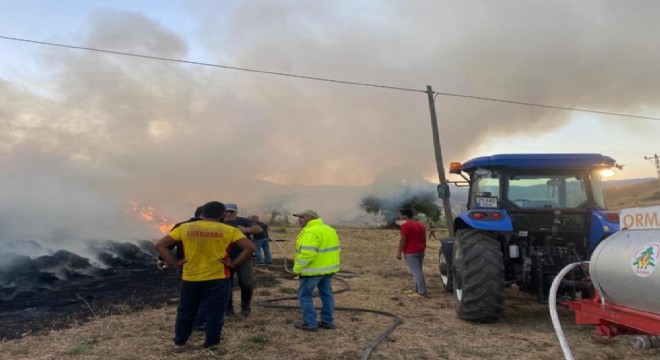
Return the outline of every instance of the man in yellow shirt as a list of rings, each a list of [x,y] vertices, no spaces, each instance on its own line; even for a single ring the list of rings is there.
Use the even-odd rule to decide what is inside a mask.
[[[325,329],[334,329],[334,297],[332,287],[332,276],[340,270],[340,244],[338,235],[333,228],[323,223],[318,214],[310,209],[293,215],[297,217],[302,230],[297,237],[293,272],[299,276],[298,298],[303,314],[303,322],[294,324],[296,328],[308,331],[316,331],[320,328]],[[317,314],[313,301],[313,291],[317,288],[322,305],[320,322],[317,322]]]
[[[175,351],[182,351],[193,330],[193,325],[199,306],[203,301],[208,304],[204,348],[215,348],[219,343],[224,321],[224,314],[231,289],[230,270],[251,258],[256,246],[237,229],[221,223],[226,208],[222,203],[214,201],[203,205],[201,220],[183,224],[170,232],[155,243],[155,250],[170,267],[183,267],[182,282],[175,326]],[[168,246],[181,242],[185,250],[184,259],[176,260],[167,248]],[[227,252],[233,243],[242,249],[240,255],[232,261]]]

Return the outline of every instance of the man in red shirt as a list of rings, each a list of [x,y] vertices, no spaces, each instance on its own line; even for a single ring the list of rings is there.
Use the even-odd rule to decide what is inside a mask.
[[[401,235],[396,259],[400,260],[404,257],[410,271],[413,275],[414,283],[412,289],[403,291],[411,298],[420,298],[428,295],[423,270],[423,262],[426,245],[426,229],[423,224],[417,221],[413,220],[413,214],[411,209],[400,209],[400,219],[404,221],[400,228]]]

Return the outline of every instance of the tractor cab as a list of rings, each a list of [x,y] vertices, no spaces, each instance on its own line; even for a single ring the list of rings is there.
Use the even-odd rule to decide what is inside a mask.
[[[467,210],[460,213],[453,220],[454,235],[442,241],[440,270],[445,288],[455,293],[457,298],[457,310],[461,318],[483,322],[497,320],[501,315],[501,308],[496,307],[481,315],[475,309],[483,305],[487,308],[493,304],[503,304],[505,286],[516,284],[520,290],[535,294],[539,301],[547,301],[549,287],[557,273],[568,263],[586,260],[601,240],[618,230],[618,214],[607,211],[601,183],[601,171],[615,167],[615,159],[599,154],[504,154],[474,158],[464,163],[451,163],[450,173],[459,174],[464,180],[450,182],[456,185],[469,187]],[[492,281],[480,285],[472,283],[471,276],[479,276],[480,282],[487,278]],[[477,289],[482,285],[493,288],[485,293]],[[438,186],[438,194],[443,196],[446,189]],[[574,275],[577,279],[586,278],[587,273]],[[471,291],[479,292],[480,296],[472,296]],[[465,291],[471,292],[466,300]]]

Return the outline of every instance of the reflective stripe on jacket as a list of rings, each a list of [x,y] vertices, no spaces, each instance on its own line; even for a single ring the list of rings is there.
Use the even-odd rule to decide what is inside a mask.
[[[296,243],[296,251],[293,272],[305,276],[311,276],[332,274],[337,273],[340,269],[340,245],[339,238],[336,232],[332,227],[325,225],[321,219],[314,219],[309,221],[298,235]]]

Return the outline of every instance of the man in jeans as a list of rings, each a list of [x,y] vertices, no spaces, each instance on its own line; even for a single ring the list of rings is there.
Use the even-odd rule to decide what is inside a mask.
[[[204,205],[202,209],[201,220],[180,225],[155,243],[155,250],[171,268],[183,266],[182,279],[175,326],[174,351],[183,350],[193,330],[193,324],[200,304],[204,301],[207,305],[204,347],[213,350],[219,343],[224,321],[224,314],[231,289],[230,270],[250,259],[255,250],[254,244],[249,240],[238,229],[221,223],[225,210],[224,204],[214,201]],[[185,249],[184,258],[177,261],[169,251],[168,246],[175,244],[180,241]],[[231,244],[242,249],[239,256],[233,260],[229,258],[227,250]]]
[[[404,256],[408,267],[413,276],[414,284],[412,288],[403,292],[411,298],[421,298],[427,296],[427,291],[423,269],[423,263],[426,244],[426,230],[423,223],[413,220],[413,214],[411,209],[399,209],[400,218],[403,222],[400,228],[400,239],[396,259],[401,260]]]
[[[270,242],[268,231],[269,226],[263,222],[259,221],[259,216],[253,215],[249,217],[252,220],[264,230],[260,233],[256,233],[252,236],[256,246],[256,265],[267,265],[272,264],[272,256],[270,251],[269,240]]]
[[[334,329],[334,297],[332,287],[332,276],[340,270],[340,242],[336,231],[331,227],[323,223],[318,214],[311,209],[293,215],[297,217],[302,230],[297,237],[296,244],[296,253],[294,259],[293,272],[299,276],[298,298],[303,315],[303,322],[294,324],[296,328],[307,331],[317,331],[319,327],[325,329]],[[317,313],[313,301],[313,291],[317,288],[322,304],[321,321],[317,323]]]

